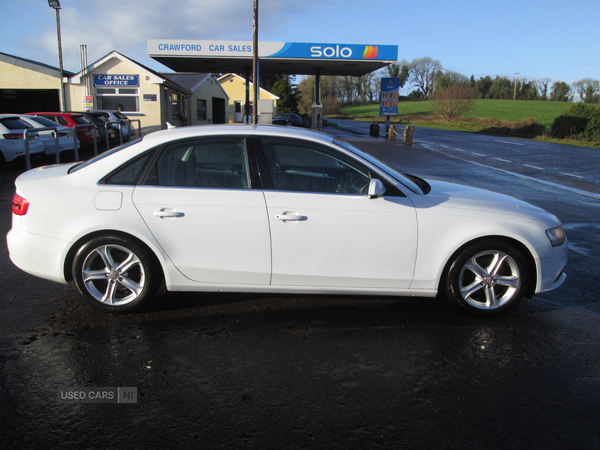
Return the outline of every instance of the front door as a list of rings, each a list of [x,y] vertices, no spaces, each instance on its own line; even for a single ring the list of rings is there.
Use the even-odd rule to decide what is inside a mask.
[[[353,160],[328,148],[293,140],[262,138],[261,142],[274,185],[274,190],[266,190],[265,195],[271,227],[273,270],[272,285],[287,286],[378,288],[407,289],[412,282],[416,255],[417,229],[416,213],[411,201],[406,197],[390,196],[371,200],[367,195],[371,174]]]

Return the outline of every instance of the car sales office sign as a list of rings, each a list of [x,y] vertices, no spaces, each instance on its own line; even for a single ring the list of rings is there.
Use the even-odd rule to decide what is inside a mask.
[[[139,75],[113,74],[94,74],[94,86],[104,86],[121,87],[132,86],[139,87]]]
[[[380,106],[380,116],[398,116],[398,108],[399,86],[399,78],[382,78],[381,81]]]

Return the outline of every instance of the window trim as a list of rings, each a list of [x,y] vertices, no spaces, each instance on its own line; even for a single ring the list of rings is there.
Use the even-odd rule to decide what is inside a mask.
[[[106,175],[100,180],[99,184],[110,186],[130,186],[134,187],[139,185],[140,181],[144,179],[147,175],[152,164],[155,159],[155,155],[151,153],[156,152],[156,148],[148,150],[122,164],[117,168],[112,171]],[[118,172],[128,166],[143,158],[149,155],[148,161],[146,161],[145,165],[139,173],[134,182],[130,184],[116,183],[110,183],[108,180]]]
[[[386,189],[384,196],[395,197],[407,197],[404,193],[389,181],[387,177],[369,163],[364,161],[358,156],[344,150],[343,147],[324,144],[320,142],[309,141],[298,139],[276,136],[263,135],[261,136],[252,136],[252,140],[255,147],[256,156],[260,177],[264,190],[275,190],[262,145],[262,139],[276,139],[282,141],[289,141],[304,144],[309,143],[317,147],[324,148],[333,153],[337,153],[351,159],[353,163],[370,174],[371,178],[378,178],[384,185]],[[356,194],[338,193],[330,193],[303,191],[281,191],[286,192],[304,194],[327,195],[354,195]]]
[[[173,189],[223,189],[248,191],[255,190],[263,190],[262,183],[257,165],[256,154],[252,140],[249,136],[243,135],[212,135],[214,136],[192,137],[166,142],[152,150],[156,152],[148,162],[143,174],[137,182],[137,186],[151,187]],[[174,186],[163,186],[149,183],[149,177],[154,167],[166,148],[172,145],[180,145],[189,142],[203,140],[226,139],[230,139],[233,137],[243,139],[246,150],[246,156],[250,181],[250,187],[241,189],[237,188],[208,188],[196,187]]]
[[[100,104],[100,99],[107,97],[127,97],[136,99],[136,110],[125,110],[120,112],[125,113],[141,113],[140,92],[140,86],[132,87],[115,87],[115,88],[103,86],[96,86],[95,93],[96,100],[97,104],[97,109],[102,109],[111,110],[117,108],[109,108],[102,104]],[[134,90],[137,92],[135,94],[125,93],[120,93],[121,89]],[[100,91],[104,90],[108,90],[111,89],[115,89],[115,94],[103,93]]]

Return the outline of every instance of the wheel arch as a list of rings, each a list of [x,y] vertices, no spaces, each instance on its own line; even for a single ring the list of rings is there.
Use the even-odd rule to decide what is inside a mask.
[[[491,235],[487,236],[482,236],[464,243],[464,244],[455,251],[446,262],[438,284],[438,293],[446,292],[443,286],[448,275],[449,270],[452,264],[458,256],[461,253],[468,247],[474,244],[488,240],[493,241],[496,243],[503,243],[512,245],[521,252],[530,270],[525,296],[529,298],[534,295],[537,285],[537,265],[534,256],[528,247],[520,241],[506,236],[496,235]]]
[[[68,283],[73,280],[72,271],[73,263],[76,255],[80,248],[88,241],[100,236],[118,236],[128,240],[133,240],[139,245],[144,247],[152,257],[157,268],[159,268],[162,278],[165,279],[164,269],[159,259],[151,248],[142,240],[126,232],[115,230],[97,230],[81,237],[72,245],[66,255],[63,270],[65,279]]]

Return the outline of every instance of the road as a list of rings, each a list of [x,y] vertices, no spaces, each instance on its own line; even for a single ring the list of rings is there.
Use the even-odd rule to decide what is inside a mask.
[[[518,174],[542,182],[570,187],[576,190],[590,193],[593,198],[600,198],[600,149],[513,138],[496,137],[472,133],[457,132],[420,127],[416,127],[414,143],[442,154],[485,166]],[[344,120],[329,120],[344,130],[349,130],[359,135],[368,135],[369,123]],[[380,125],[381,135],[385,134],[385,127]],[[403,132],[400,125],[396,131]]]
[[[599,248],[600,202],[594,195],[593,177],[584,185],[561,184],[562,178],[536,180],[517,171],[515,162],[509,170],[474,163],[468,156],[452,154],[446,133],[439,139],[417,131],[415,145],[410,146],[327,127],[330,131],[408,173],[449,179],[507,193],[539,205],[558,215],[566,225],[571,249],[567,282],[558,290],[537,295],[506,315],[489,320],[468,316],[441,299],[161,293],[147,311],[123,316],[102,314],[84,304],[73,285],[61,286],[26,275],[10,264],[5,246],[0,249],[0,438],[1,448],[139,448],[158,449],[175,447],[269,449],[399,449],[600,448],[600,425],[596,417],[600,404],[599,265],[594,251]],[[56,392],[67,387],[136,387],[136,404],[60,403]],[[10,229],[12,182],[20,168],[10,167],[3,171],[0,189],[0,232]],[[450,145],[471,151],[468,134]],[[538,166],[551,168],[552,164],[539,157]]]

